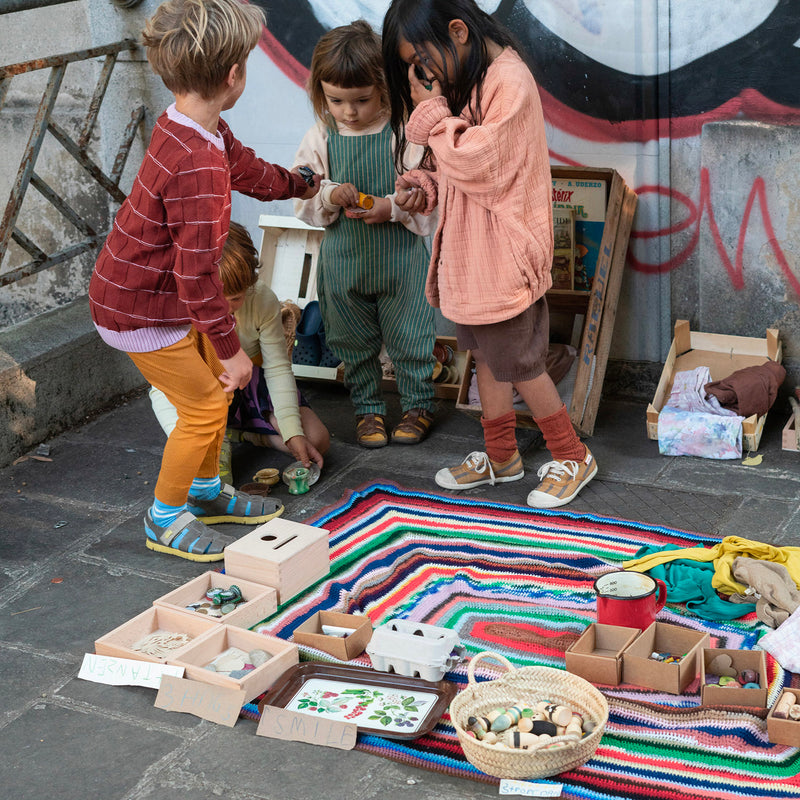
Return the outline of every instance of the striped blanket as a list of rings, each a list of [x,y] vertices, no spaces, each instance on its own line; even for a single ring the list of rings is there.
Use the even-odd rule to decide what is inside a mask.
[[[708,546],[718,541],[706,535],[564,510],[546,511],[404,489],[386,483],[363,486],[317,516],[311,523],[330,531],[331,574],[278,610],[260,629],[285,639],[314,612],[325,609],[367,614],[375,626],[396,617],[454,629],[471,655],[487,649],[502,654],[517,666],[541,665],[564,669],[564,651],[595,618],[594,580],[647,546]],[[562,797],[607,800],[614,798],[741,800],[745,798],[800,798],[800,750],[768,742],[764,710],[726,706],[701,707],[698,680],[679,696],[628,686],[600,687],[610,703],[610,717],[597,752],[584,766],[557,777],[565,785]],[[447,715],[430,735],[411,741],[393,741],[361,734],[356,748],[424,768],[497,784],[497,780],[477,770],[465,759]],[[682,606],[667,603],[658,620],[710,633],[712,647],[751,648],[766,630],[753,613],[733,621],[711,622],[695,617]],[[794,677],[767,656],[770,706]],[[493,679],[501,673],[484,660],[476,673],[479,680]],[[445,677],[466,686],[466,666],[460,665]],[[331,657],[301,645],[304,659],[333,661]],[[257,718],[256,705],[244,707],[243,715]],[[370,664],[366,654],[355,663]]]

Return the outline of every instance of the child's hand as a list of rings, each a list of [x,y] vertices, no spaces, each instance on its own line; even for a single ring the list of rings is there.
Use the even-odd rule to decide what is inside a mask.
[[[355,219],[359,219],[368,224],[374,224],[386,222],[391,220],[392,208],[391,201],[385,197],[375,197],[372,209],[366,210],[359,207],[345,209],[345,215],[350,218]]]
[[[359,197],[359,191],[352,183],[343,183],[336,187],[332,192],[330,196],[330,200],[332,204],[341,206],[345,208],[357,206]]]
[[[401,174],[396,181],[396,202],[399,208],[407,213],[419,213],[425,209],[427,201],[426,194],[420,187],[413,183]]]
[[[299,199],[306,200],[313,198],[319,191],[321,183],[321,176],[313,172],[310,167],[300,166],[290,171],[301,176],[308,186],[307,190]]]
[[[252,375],[253,363],[247,354],[240,348],[234,356],[228,359],[220,359],[225,371],[218,377],[226,393],[231,393],[237,389],[242,389],[246,387],[250,380]]]
[[[415,107],[420,103],[428,99],[435,97],[442,96],[441,86],[438,80],[434,77],[425,74],[424,70],[416,65],[410,64],[408,71],[408,76],[412,103]],[[418,69],[423,72],[424,80],[420,80],[417,74]]]
[[[323,457],[304,435],[297,435],[289,439],[286,444],[290,451],[294,456],[296,460],[300,461],[304,467],[308,468],[312,461],[318,465],[321,470],[323,466]]]

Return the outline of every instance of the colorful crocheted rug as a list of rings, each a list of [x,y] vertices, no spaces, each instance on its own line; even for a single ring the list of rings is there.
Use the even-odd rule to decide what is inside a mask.
[[[517,666],[541,665],[564,669],[564,651],[595,618],[594,580],[647,545],[707,546],[719,541],[705,535],[565,510],[545,511],[405,489],[386,483],[362,486],[310,522],[330,532],[331,573],[259,627],[263,632],[289,639],[295,627],[323,608],[369,615],[374,627],[394,617],[455,629],[471,656],[486,649],[502,654]],[[680,696],[626,686],[601,688],[611,705],[608,723],[596,754],[581,767],[552,779],[564,783],[563,797],[599,800],[626,798],[741,800],[745,798],[800,798],[800,750],[768,742],[764,710],[732,706],[700,707],[699,678]],[[490,783],[498,783],[466,761],[447,714],[430,734],[415,740],[395,741],[371,735],[359,735],[357,749],[423,768]],[[753,612],[735,621],[709,622],[692,615],[683,605],[666,604],[658,620],[709,633],[712,647],[751,648],[766,630]],[[769,706],[792,678],[768,655]],[[445,676],[463,688],[468,683],[463,663]],[[301,645],[301,659],[335,661],[325,654]],[[476,673],[479,680],[497,678],[502,669],[492,673],[483,660]],[[258,719],[257,704],[246,705],[242,716]],[[366,654],[352,663],[370,665]]]

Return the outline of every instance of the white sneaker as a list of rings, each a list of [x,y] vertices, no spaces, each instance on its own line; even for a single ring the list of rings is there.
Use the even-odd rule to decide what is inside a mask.
[[[486,453],[481,451],[475,451],[469,454],[460,465],[450,468],[445,468],[438,471],[435,476],[435,481],[440,487],[455,490],[460,490],[472,488],[482,485],[515,481],[524,477],[524,471],[519,451],[515,450],[511,457],[505,461],[496,463],[491,461]]]

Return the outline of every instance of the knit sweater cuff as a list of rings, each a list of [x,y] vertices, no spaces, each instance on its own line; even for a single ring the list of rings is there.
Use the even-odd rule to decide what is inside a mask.
[[[234,329],[231,332],[222,337],[209,338],[218,358],[222,361],[233,357],[241,348],[240,341]]]
[[[408,141],[420,145],[427,145],[430,132],[435,125],[442,120],[452,115],[446,99],[442,95],[425,101],[419,104],[412,113],[407,123],[405,133]]]

